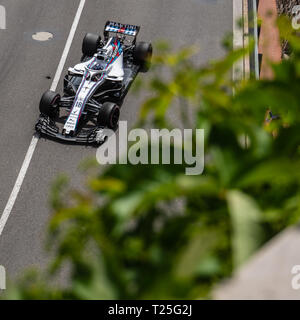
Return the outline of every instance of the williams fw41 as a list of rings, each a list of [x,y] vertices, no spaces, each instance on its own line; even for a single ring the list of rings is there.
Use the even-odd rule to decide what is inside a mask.
[[[105,139],[103,132],[104,128],[116,129],[118,125],[121,104],[138,72],[145,72],[149,69],[152,53],[152,47],[150,43],[136,41],[140,26],[126,25],[109,21],[105,24],[103,41],[99,35],[88,33],[84,37],[82,45],[82,54],[81,62],[68,70],[68,74],[64,78],[63,96],[50,90],[45,92],[42,97],[39,106],[40,114],[39,119],[35,127],[40,134],[66,141],[91,144],[101,144]]]

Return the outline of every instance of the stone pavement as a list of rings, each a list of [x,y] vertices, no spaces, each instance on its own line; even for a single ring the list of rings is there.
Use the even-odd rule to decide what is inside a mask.
[[[223,283],[216,288],[213,295],[214,299],[223,299],[227,300],[236,299],[249,299],[251,300],[258,299],[262,300],[267,299],[291,299],[296,300],[300,299],[300,226],[296,226],[287,229],[275,237],[270,241],[260,250],[243,266],[236,273],[233,278]],[[293,289],[292,282],[296,285],[299,289]],[[295,273],[291,273],[293,268]]]

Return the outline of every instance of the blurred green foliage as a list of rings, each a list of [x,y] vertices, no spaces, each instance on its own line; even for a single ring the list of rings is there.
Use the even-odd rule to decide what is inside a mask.
[[[157,127],[172,127],[167,115],[178,105],[183,128],[205,128],[205,148],[206,160],[204,174],[197,176],[188,176],[184,174],[185,165],[112,165],[100,173],[98,166],[86,165],[87,183],[84,192],[70,189],[66,178],[62,177],[54,184],[51,200],[53,215],[49,228],[49,246],[56,257],[46,273],[31,272],[7,292],[7,298],[45,299],[49,298],[66,299],[159,299],[210,298],[213,286],[221,280],[231,275],[233,271],[247,260],[261,245],[287,226],[298,222],[300,215],[300,164],[299,155],[300,133],[300,41],[290,28],[290,24],[283,17],[279,22],[282,35],[293,46],[293,54],[291,58],[273,66],[274,80],[245,80],[233,83],[231,76],[232,65],[246,54],[247,50],[228,51],[224,58],[201,67],[197,66],[190,56],[196,51],[187,48],[173,54],[166,44],[158,44],[149,81],[141,87],[152,95],[142,106],[138,126]],[[57,272],[66,265],[69,272],[69,283],[64,289],[51,284]],[[267,107],[281,118],[264,126],[264,119]]]

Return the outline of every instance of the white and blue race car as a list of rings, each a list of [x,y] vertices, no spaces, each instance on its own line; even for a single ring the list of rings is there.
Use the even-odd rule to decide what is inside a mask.
[[[69,69],[64,79],[64,92],[62,96],[49,90],[44,93],[39,104],[40,114],[39,119],[35,127],[40,134],[66,141],[82,143],[101,144],[104,138],[102,134],[104,128],[117,129],[120,111],[123,100],[139,71],[146,72],[150,65],[152,53],[152,44],[144,42],[135,42],[141,27],[133,25],[126,25],[109,21],[105,24],[103,41],[99,35],[87,33],[83,39],[82,48],[83,55],[80,63]],[[65,116],[60,113],[61,109],[66,109]]]

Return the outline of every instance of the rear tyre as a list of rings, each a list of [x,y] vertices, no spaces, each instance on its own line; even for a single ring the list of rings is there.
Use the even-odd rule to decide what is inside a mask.
[[[102,38],[98,35],[90,33],[87,33],[84,38],[83,41],[82,46],[82,50],[83,56],[87,56],[91,57],[92,56],[96,53],[100,43],[101,39]]]
[[[152,44],[151,43],[143,42],[138,42],[135,47],[134,50],[134,59],[135,63],[140,65],[141,67],[141,72],[147,72],[149,69],[151,65],[152,52],[153,52]]]
[[[97,124],[100,126],[107,127],[111,129],[115,129],[117,127],[119,119],[120,113],[120,109],[118,105],[112,102],[105,102],[100,109],[98,115],[97,120]]]
[[[59,109],[58,105],[60,101],[60,95],[50,90],[47,90],[43,95],[40,101],[39,108],[40,112],[45,115],[49,116],[51,118],[55,118],[59,113]]]

